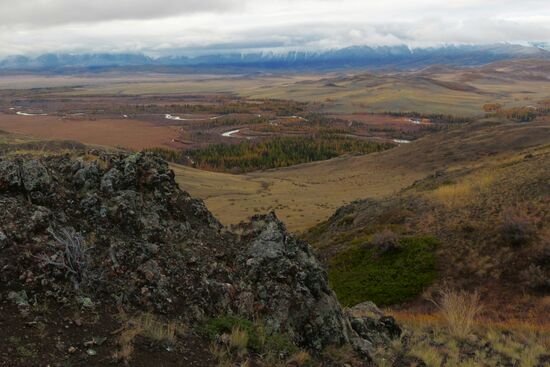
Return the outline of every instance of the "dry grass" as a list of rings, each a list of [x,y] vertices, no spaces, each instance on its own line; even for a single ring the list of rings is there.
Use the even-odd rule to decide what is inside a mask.
[[[242,367],[248,365],[248,346],[250,337],[247,331],[238,326],[234,326],[231,331],[227,336],[227,338],[222,338],[222,344],[217,340],[210,344],[210,353],[216,358],[219,367],[235,366],[238,361]]]
[[[482,309],[480,302],[479,294],[477,292],[469,293],[462,291],[457,292],[452,290],[446,289],[441,292],[441,298],[437,305],[451,335],[460,338],[464,338],[470,335],[476,318]]]
[[[442,366],[443,357],[437,348],[430,345],[426,343],[422,343],[424,344],[417,345],[414,349],[410,354],[412,356],[417,357],[424,361],[428,367],[438,367]]]
[[[119,347],[117,351],[113,354],[113,358],[117,361],[120,361],[126,364],[128,364],[131,360],[133,356],[134,350],[134,348],[133,343],[121,343],[119,340]]]
[[[122,320],[126,320],[125,329],[122,331],[117,339],[118,349],[113,356],[115,360],[127,363],[131,361],[134,349],[133,345],[136,337],[141,336],[157,343],[163,343],[174,344],[177,339],[177,335],[183,335],[187,329],[184,324],[173,322],[163,322],[159,320],[152,314],[143,314],[129,319],[123,312],[119,316]]]
[[[119,347],[117,351],[114,353],[113,358],[118,361],[121,361],[127,364],[130,362],[133,356],[134,348],[133,343],[135,338],[140,334],[142,330],[137,327],[132,327],[122,331],[117,340],[117,343]]]
[[[153,315],[149,314],[145,314],[135,319],[136,327],[141,331],[141,335],[147,338],[157,342],[168,342],[173,343],[176,339],[176,331],[178,328],[177,324],[173,322],[164,323],[157,320]]]
[[[68,121],[55,116],[34,116],[33,117],[0,114],[0,129],[16,134],[22,134],[34,137],[38,139],[55,140],[70,140],[84,143],[115,147],[120,146],[138,150],[162,146],[170,148],[173,144],[171,140],[178,137],[178,132],[176,128],[168,126],[158,126],[144,121],[124,119],[99,119],[95,121],[84,120],[80,121]]]
[[[485,319],[477,319],[473,322],[467,337],[459,337],[453,334],[448,327],[447,321],[441,313],[435,314],[417,314],[409,312],[390,312],[402,326],[404,330],[401,340],[396,340],[387,348],[377,350],[374,357],[379,366],[391,366],[398,355],[420,358],[429,366],[441,366],[444,360],[446,366],[472,367],[477,366],[495,367],[506,365],[525,367],[542,366],[541,357],[545,355],[550,348],[550,324],[531,324],[515,320],[504,322],[496,322]]]
[[[355,200],[367,197],[378,198],[393,194],[428,174],[428,171],[391,167],[377,161],[378,153],[364,156],[342,157],[331,160],[307,164],[281,169],[238,175],[202,171],[187,167],[171,165],[174,170],[178,184],[192,195],[203,199],[209,209],[225,225],[237,224],[255,214],[255,208],[263,212],[273,209],[291,231],[303,231],[330,217],[340,207]]]
[[[301,366],[305,366],[309,363],[311,362],[311,355],[306,351],[299,351],[287,361],[287,365],[291,365],[301,367]]]
[[[502,321],[497,321],[481,316],[475,319],[474,326],[474,330],[487,330],[492,329],[501,332],[507,330],[512,331],[517,334],[550,334],[550,322],[541,323],[515,319],[511,319]],[[441,313],[422,313],[410,311],[401,311],[386,309],[385,313],[394,317],[398,322],[414,328],[434,328],[441,329],[445,327],[446,321]]]
[[[441,186],[431,193],[432,197],[437,201],[450,208],[455,208],[464,207],[470,205],[479,199],[482,194],[490,188],[490,185],[496,181],[498,176],[496,171],[492,170],[485,170],[466,177],[459,182]]]
[[[232,330],[230,334],[228,343],[230,348],[237,353],[240,357],[244,356],[247,352],[247,348],[249,340],[249,336],[247,332],[236,325]]]
[[[218,367],[227,367],[234,366],[231,354],[226,346],[220,345],[216,342],[210,343],[210,352],[218,362]]]

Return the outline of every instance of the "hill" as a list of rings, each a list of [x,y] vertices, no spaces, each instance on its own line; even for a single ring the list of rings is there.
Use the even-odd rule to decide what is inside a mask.
[[[423,302],[421,298],[430,299],[444,286],[481,291],[487,317],[497,319],[501,317],[542,320],[548,311],[544,296],[549,293],[550,270],[548,266],[549,225],[548,208],[550,197],[550,127],[546,119],[533,124],[504,123],[493,121],[481,121],[461,128],[427,137],[405,147],[384,153],[387,164],[410,166],[422,171],[432,170],[431,174],[391,196],[361,200],[338,209],[331,218],[309,231],[305,236],[317,249],[330,268],[330,279],[341,301],[352,305],[367,298],[382,304],[397,304],[417,300],[414,306],[421,310],[431,309],[430,302]],[[400,275],[396,278],[385,279],[370,273],[383,264],[385,275],[396,270]],[[402,261],[422,267],[413,274],[404,273]],[[351,257],[357,262],[348,262]]]
[[[208,206],[225,225],[234,224],[262,210],[274,209],[292,231],[303,231],[327,218],[342,205],[365,198],[381,198],[394,194],[437,171],[469,165],[492,157],[520,152],[526,149],[550,143],[548,132],[548,121],[543,119],[527,124],[511,122],[485,121],[466,125],[431,135],[408,144],[404,144],[387,151],[361,156],[349,156],[274,170],[237,175],[207,172],[181,166],[173,165],[178,183],[194,195],[203,198]]]
[[[30,141],[4,134],[0,165],[0,200],[6,209],[0,216],[0,319],[4,332],[0,346],[0,364],[16,366],[42,362],[101,365],[124,361],[137,366],[159,363],[165,365],[209,366],[248,361],[260,366],[360,366],[381,365],[408,366],[419,363],[487,363],[491,365],[520,362],[527,352],[532,365],[545,365],[549,333],[545,325],[547,281],[548,194],[550,147],[546,142],[548,125],[482,122],[468,126],[475,138],[467,139],[469,129],[456,129],[450,142],[465,141],[460,163],[435,151],[425,166],[410,152],[434,145],[436,136],[382,154],[386,163],[407,156],[423,170],[448,163],[450,168],[438,171],[394,195],[380,199],[360,200],[340,209],[327,221],[305,234],[329,268],[328,280],[346,306],[372,298],[383,304],[415,299],[419,291],[441,303],[437,290],[441,285],[483,290],[484,316],[493,322],[467,327],[467,342],[447,319],[408,313],[412,310],[424,312],[431,308],[420,302],[409,303],[404,311],[386,310],[403,322],[400,327],[368,301],[343,312],[328,285],[327,276],[308,245],[289,234],[274,214],[257,216],[228,232],[208,212],[202,203],[179,190],[166,163],[153,154],[109,153],[76,145]],[[487,152],[474,147],[488,131],[501,135],[507,146],[489,144]],[[494,324],[501,317],[515,317],[543,324]],[[312,169],[317,163],[285,170]],[[362,269],[367,269],[370,278],[364,279]],[[464,296],[449,294],[464,303]],[[346,298],[350,288],[354,299]]]
[[[12,366],[78,364],[98,366],[120,362],[137,366],[149,366],[153,361],[164,366],[188,365],[193,366],[211,366],[215,364],[254,363],[258,365],[285,365],[295,358],[331,361],[330,350],[346,349],[346,359],[358,366],[370,366],[375,348],[400,335],[400,330],[391,317],[377,320],[343,311],[328,285],[326,274],[314,256],[308,244],[291,236],[273,213],[255,217],[236,232],[226,231],[201,202],[180,190],[167,164],[155,155],[108,153],[91,149],[85,153],[39,155],[17,155],[0,158],[0,201],[4,210],[0,214],[0,318],[3,332],[0,345],[0,364]],[[367,330],[365,323],[378,326]]]

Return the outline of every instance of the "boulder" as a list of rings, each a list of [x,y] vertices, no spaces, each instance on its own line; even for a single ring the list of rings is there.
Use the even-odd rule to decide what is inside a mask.
[[[350,341],[349,325],[333,291],[329,287],[327,274],[315,257],[310,246],[303,241],[298,240],[287,232],[283,223],[273,213],[267,215],[254,217],[250,223],[242,226],[243,232],[241,238],[243,249],[239,257],[240,288],[245,296],[241,300],[240,310],[245,311],[251,318],[256,311],[263,318],[269,327],[278,332],[286,332],[296,336],[296,341],[301,345],[317,350],[331,344],[341,345]]]

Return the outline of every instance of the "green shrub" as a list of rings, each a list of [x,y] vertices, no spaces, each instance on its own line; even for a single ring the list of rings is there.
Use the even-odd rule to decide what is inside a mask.
[[[398,304],[413,298],[422,292],[424,288],[431,284],[436,275],[435,266],[435,248],[437,244],[437,240],[431,237],[411,237],[400,239],[400,248],[393,251],[382,253],[375,247],[358,246],[337,255],[330,261],[329,280],[341,303],[346,306],[351,306],[369,300],[381,305]]]
[[[287,335],[272,332],[267,334],[263,323],[249,321],[249,320],[234,316],[225,315],[217,318],[208,319],[203,325],[201,329],[202,333],[212,340],[216,340],[221,335],[225,333],[230,334],[236,328],[240,329],[248,334],[247,349],[254,352],[259,353],[266,351],[274,352],[278,355],[290,355],[300,350],[295,346]]]

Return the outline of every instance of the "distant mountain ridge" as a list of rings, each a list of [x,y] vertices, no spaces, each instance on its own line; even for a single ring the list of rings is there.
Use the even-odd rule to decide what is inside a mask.
[[[348,68],[412,68],[440,64],[460,66],[475,66],[503,60],[529,58],[550,59],[550,52],[542,47],[507,44],[496,44],[494,45],[448,46],[427,48],[410,48],[406,46],[382,46],[378,47],[360,46],[317,52],[295,51],[283,53],[268,52],[262,53],[232,53],[203,55],[194,57],[184,56],[166,56],[155,58],[142,54],[122,53],[66,54],[44,54],[37,57],[19,56],[11,56],[0,60],[0,70],[5,71],[25,70],[30,71],[62,71],[68,69],[93,69],[144,67],[150,68],[161,67],[175,68],[180,67],[199,67],[214,68],[229,67],[249,69],[282,69],[309,69],[326,70]]]

